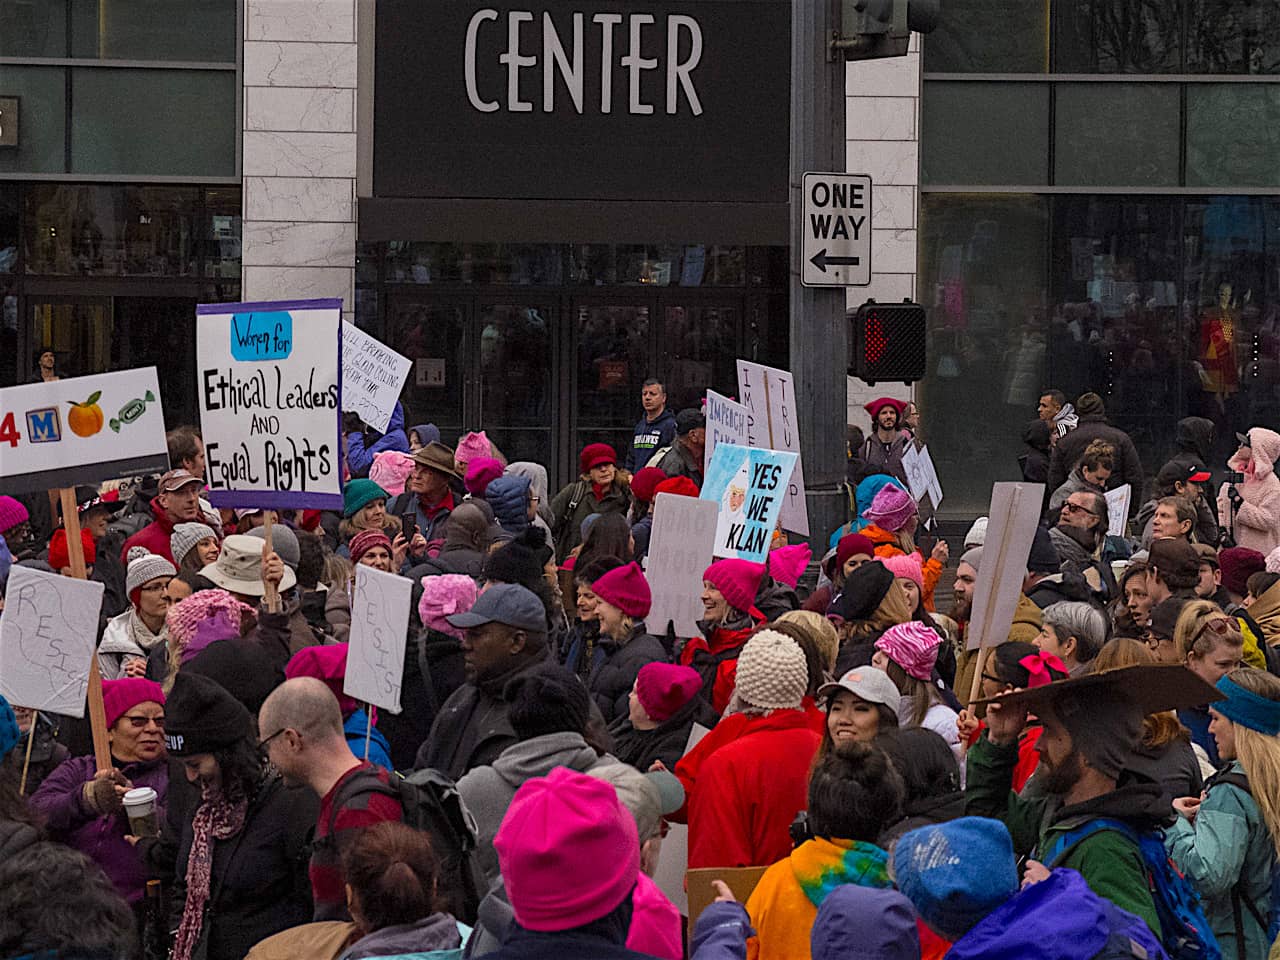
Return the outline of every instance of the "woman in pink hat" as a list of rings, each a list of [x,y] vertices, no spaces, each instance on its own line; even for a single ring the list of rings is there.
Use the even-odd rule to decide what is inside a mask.
[[[599,624],[599,641],[593,652],[588,673],[588,687],[607,724],[611,723],[628,714],[630,693],[643,666],[650,663],[667,661],[668,654],[661,641],[647,632],[644,620],[651,608],[651,591],[645,575],[637,563],[633,562],[609,571],[594,581],[591,587],[596,599],[596,614]]]
[[[945,739],[963,768],[963,754],[956,722],[958,714],[945,701],[940,690],[931,680],[941,639],[940,634],[932,628],[914,620],[888,628],[875,643],[872,665],[886,673],[900,691],[899,720],[902,727],[920,726],[934,731]]]
[[[921,554],[913,539],[918,523],[917,505],[909,492],[894,484],[886,484],[875,496],[870,506],[862,512],[862,516],[869,524],[859,532],[873,542],[876,557],[882,558],[910,554]],[[923,601],[926,610],[932,611],[934,590],[949,556],[949,548],[945,540],[939,538],[927,560],[921,555]]]
[[[755,627],[766,619],[754,604],[765,570],[763,565],[735,558],[714,561],[704,572],[702,599],[705,617],[698,622],[704,636],[691,638],[680,653],[679,663],[697,669],[703,678],[703,695],[708,698],[717,714],[723,714],[733,693],[738,655]]]
[[[653,662],[640,667],[628,699],[628,712],[614,721],[608,729],[614,745],[613,753],[617,758],[641,771],[647,771],[656,760],[666,768],[673,769],[685,752],[690,730],[695,722],[709,728],[714,727],[719,719],[701,695],[702,679],[693,668],[662,662]]]

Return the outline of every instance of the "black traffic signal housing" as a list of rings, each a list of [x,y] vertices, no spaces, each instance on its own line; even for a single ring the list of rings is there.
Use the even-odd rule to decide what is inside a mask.
[[[832,59],[842,54],[845,60],[858,60],[902,56],[907,53],[911,33],[929,33],[936,27],[940,17],[940,0],[841,0],[841,33],[831,41]]]
[[[869,300],[850,314],[850,362],[848,373],[872,385],[880,381],[898,381],[909,384],[923,379],[927,368],[926,345],[926,311],[922,306],[908,300],[898,303],[879,303]]]

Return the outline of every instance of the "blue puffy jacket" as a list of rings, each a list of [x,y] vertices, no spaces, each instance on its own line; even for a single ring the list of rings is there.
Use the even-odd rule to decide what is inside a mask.
[[[528,476],[505,475],[490,482],[485,490],[485,497],[502,529],[516,536],[531,525],[528,517],[529,495],[531,480]]]
[[[364,758],[366,734],[368,727],[368,716],[364,709],[358,709],[346,718],[343,729],[348,745],[358,758]],[[394,769],[389,753],[389,744],[386,738],[374,725],[369,736],[369,748],[367,758],[370,762],[392,773]]]
[[[397,402],[391,416],[386,433],[373,443],[367,447],[364,433],[360,431],[353,431],[347,434],[347,464],[352,477],[363,477],[367,476],[375,454],[384,451],[410,452],[407,435],[404,429],[405,413],[401,403]]]

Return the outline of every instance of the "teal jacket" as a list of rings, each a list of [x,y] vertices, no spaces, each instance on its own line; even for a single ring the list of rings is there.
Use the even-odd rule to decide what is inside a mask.
[[[1237,957],[1236,930],[1233,913],[1232,893],[1235,889],[1250,899],[1265,921],[1270,907],[1271,872],[1275,862],[1275,849],[1257,804],[1249,792],[1231,783],[1212,781],[1193,823],[1181,817],[1167,835],[1166,846],[1171,858],[1200,891],[1205,912],[1226,960]],[[1265,957],[1270,946],[1266,930],[1260,926],[1241,900],[1240,912],[1247,957]],[[1238,761],[1231,761],[1222,772],[1244,775]]]
[[[1060,798],[1037,791],[1037,776],[1031,777],[1020,796],[1011,789],[1014,768],[1018,759],[1018,747],[993,745],[985,734],[966,753],[966,814],[1003,820],[1011,835],[1015,852],[1021,856],[1049,849],[1056,837],[1101,816],[1122,820],[1141,831],[1158,825],[1169,808],[1158,785],[1153,782],[1129,783],[1102,797],[1071,806],[1063,806]],[[1056,866],[1077,870],[1093,892],[1143,919],[1158,938],[1162,931],[1149,888],[1147,872],[1140,850],[1120,833],[1104,829],[1078,842]]]

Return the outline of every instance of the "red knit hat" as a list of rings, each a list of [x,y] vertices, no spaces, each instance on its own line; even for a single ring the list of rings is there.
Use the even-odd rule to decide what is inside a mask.
[[[70,566],[69,551],[66,528],[60,528],[54,532],[50,542],[48,558],[49,565],[56,571]],[[92,535],[86,530],[81,529],[81,538],[85,565],[93,565],[96,560],[96,547]]]
[[[648,615],[652,601],[651,590],[643,572],[637,563],[632,562],[610,570],[592,583],[591,590],[597,598],[619,609],[625,614],[634,618],[642,618]]]
[[[392,551],[392,543],[385,533],[380,530],[363,530],[351,538],[348,547],[352,563],[358,563],[363,554],[377,546],[383,546],[387,551],[389,555]]]
[[[754,617],[763,620],[763,616],[755,606],[755,601],[765,570],[764,565],[736,558],[730,558],[715,561],[704,571],[703,579],[716,587],[733,608],[749,613]]]
[[[1232,547],[1219,550],[1218,559],[1223,586],[1236,595],[1243,596],[1247,593],[1247,580],[1253,574],[1265,570],[1266,558],[1259,551],[1242,547]]]
[[[146,702],[155,702],[162,706],[167,702],[161,684],[139,677],[131,677],[114,680],[102,680],[102,691],[106,726],[109,730],[121,716],[138,704]]]
[[[640,668],[636,681],[636,696],[649,718],[658,723],[663,723],[681,709],[702,690],[701,674],[689,667],[652,661]]]
[[[852,533],[844,536],[838,541],[834,561],[834,566],[828,565],[829,568],[824,568],[828,578],[832,578],[834,570],[842,570],[846,562],[852,557],[859,554],[864,554],[869,557],[875,557],[875,544],[865,535],[858,533]]]
[[[631,490],[634,496],[639,500],[647,503],[652,501],[656,494],[658,486],[667,479],[667,473],[656,467],[643,467],[634,474],[631,481]]]
[[[595,443],[585,446],[580,455],[580,461],[581,473],[586,474],[595,466],[606,464],[616,464],[617,460],[616,452],[610,445],[603,443]]]
[[[691,478],[680,476],[667,479],[658,484],[655,493],[666,493],[695,498],[699,496],[699,487]]]

